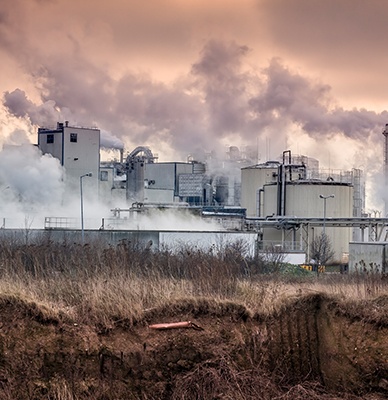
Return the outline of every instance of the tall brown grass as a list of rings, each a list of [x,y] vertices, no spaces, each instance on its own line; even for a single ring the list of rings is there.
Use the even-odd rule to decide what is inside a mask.
[[[388,293],[387,281],[375,269],[369,273],[362,272],[351,275],[330,274],[317,276],[313,273],[300,274],[298,267],[288,267],[288,273],[281,273],[278,263],[273,271],[269,262],[260,257],[247,257],[242,244],[228,245],[216,250],[208,251],[183,246],[173,252],[168,247],[154,252],[135,243],[123,242],[116,246],[108,246],[98,242],[83,245],[76,243],[58,243],[43,239],[27,245],[12,239],[4,239],[0,239],[0,294],[10,295],[45,305],[47,309],[64,314],[77,321],[108,326],[117,321],[124,321],[130,324],[142,315],[143,311],[157,307],[179,299],[210,298],[217,301],[232,301],[243,305],[253,312],[272,312],[281,299],[307,292],[321,292],[349,299],[365,299]]]

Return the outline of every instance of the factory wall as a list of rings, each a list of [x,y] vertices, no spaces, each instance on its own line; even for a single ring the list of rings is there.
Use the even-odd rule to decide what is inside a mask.
[[[100,157],[99,153],[100,149],[100,131],[96,129],[90,129],[70,127],[64,127],[64,159],[63,164],[66,169],[66,174],[78,178],[83,174],[91,172],[97,180],[99,175]]]
[[[85,243],[98,242],[102,245],[116,245],[125,241],[144,249],[158,250],[162,248],[167,248],[177,252],[183,248],[190,248],[205,251],[220,251],[227,246],[237,242],[243,242],[246,246],[246,256],[254,256],[257,236],[255,233],[247,232],[204,231],[181,231],[177,232],[171,231],[158,231],[138,230],[134,231],[106,230],[86,230],[84,233]],[[32,243],[36,241],[48,240],[56,242],[77,242],[81,243],[81,230],[48,230],[36,229],[29,232],[28,240]],[[21,241],[25,241],[26,237],[25,230],[0,230],[0,238],[4,238]]]
[[[164,189],[150,188],[146,188],[144,191],[144,202],[149,203],[166,203],[168,204],[173,203],[176,199],[174,195],[174,189]]]
[[[178,191],[178,178],[179,174],[189,173],[193,173],[193,165],[190,163],[183,163],[169,162],[167,163],[152,163],[146,164],[144,178],[147,183],[148,189],[173,190],[176,195]]]
[[[66,123],[57,123],[57,129],[51,129],[39,128],[38,133],[38,146],[43,154],[48,153],[59,160],[61,164],[65,169],[65,182],[69,189],[65,192],[69,194],[75,190],[79,190],[80,180],[80,176],[91,172],[92,176],[82,180],[85,187],[85,194],[88,190],[94,192],[98,196],[100,175],[99,176],[100,160],[100,130],[92,128],[83,128],[70,126]]]
[[[64,154],[63,149],[63,129],[54,130],[44,129],[38,129],[38,146],[40,150],[41,150],[43,154],[50,154],[59,160],[61,165],[63,165],[63,159]]]
[[[114,174],[114,168],[112,167],[101,167],[99,175],[99,197],[102,201],[109,202],[111,202],[110,201],[112,197],[112,191],[114,186],[113,182]]]
[[[127,175],[127,183],[126,187],[127,195],[127,199],[130,203],[137,202],[144,202],[144,193],[145,171],[145,163],[143,159],[134,157],[128,164]]]
[[[388,271],[386,267],[388,252],[388,242],[351,242],[349,246],[349,273],[380,272],[386,273]],[[364,265],[366,270],[364,272]]]

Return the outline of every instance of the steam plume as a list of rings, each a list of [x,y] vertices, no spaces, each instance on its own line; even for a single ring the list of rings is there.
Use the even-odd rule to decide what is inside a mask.
[[[339,134],[359,141],[380,132],[388,118],[388,112],[378,113],[364,109],[347,110],[335,105],[328,85],[314,82],[288,69],[280,59],[273,59],[260,75],[244,67],[244,59],[250,52],[246,46],[212,40],[207,43],[186,77],[170,85],[156,82],[146,75],[128,73],[117,81],[112,80],[106,73],[93,68],[91,78],[86,79],[89,63],[78,54],[77,63],[83,63],[83,68],[66,68],[74,72],[65,75],[62,67],[46,65],[51,78],[43,81],[42,103],[38,105],[29,100],[24,90],[18,89],[4,94],[4,104],[9,113],[18,118],[27,118],[35,125],[55,125],[56,121],[65,119],[88,126],[98,126],[102,131],[102,143],[104,147],[122,147],[122,142],[135,146],[152,143],[152,147],[167,143],[179,159],[195,152],[218,150],[224,146],[223,138],[249,143],[268,134],[286,136],[286,129],[293,126],[316,139]]]

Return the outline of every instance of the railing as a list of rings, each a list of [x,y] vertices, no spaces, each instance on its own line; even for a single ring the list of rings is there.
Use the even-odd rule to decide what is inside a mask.
[[[78,218],[60,217],[45,217],[44,225],[44,229],[79,229],[80,225],[80,221]]]
[[[300,242],[286,241],[276,241],[264,240],[258,242],[258,250],[262,251],[266,251],[293,252],[303,252],[305,251],[304,247]]]

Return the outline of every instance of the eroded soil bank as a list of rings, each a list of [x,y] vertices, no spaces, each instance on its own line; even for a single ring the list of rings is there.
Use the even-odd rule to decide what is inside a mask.
[[[10,297],[0,297],[0,399],[232,399],[328,399],[345,398],[382,399],[388,397],[388,295],[368,302],[346,303],[318,294],[290,298],[271,315],[252,315],[241,305],[204,300],[183,300],[159,309],[147,310],[139,321],[118,321],[108,326],[93,326],[81,325],[65,316],[55,316],[45,308]],[[161,330],[149,329],[151,324],[181,321],[191,321],[204,330],[189,328]]]

